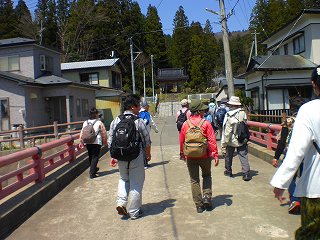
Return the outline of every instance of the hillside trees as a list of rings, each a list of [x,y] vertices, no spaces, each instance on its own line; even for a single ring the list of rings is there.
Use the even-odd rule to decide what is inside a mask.
[[[1,1],[0,2],[0,35],[2,39],[15,37],[19,36],[19,32],[17,31],[16,26],[18,22],[16,14],[14,11],[13,6],[13,1],[11,0],[3,0]]]

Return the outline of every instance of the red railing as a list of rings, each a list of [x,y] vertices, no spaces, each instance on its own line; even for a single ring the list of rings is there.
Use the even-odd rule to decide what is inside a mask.
[[[79,154],[81,154],[85,149],[78,144],[74,144],[74,140],[78,139],[80,134],[72,135],[47,143],[11,154],[0,158],[0,168],[4,167],[22,160],[27,160],[29,164],[8,173],[0,177],[0,200],[20,189],[33,182],[38,183],[44,181],[46,174],[52,171],[67,162],[73,162]],[[49,156],[43,157],[44,153],[50,150],[57,150],[57,152]],[[3,183],[16,178],[16,179],[5,187]],[[62,150],[58,150],[62,146],[67,146]]]
[[[278,124],[270,124],[258,122],[250,121],[247,122],[247,123],[250,129],[251,136],[250,137],[250,141],[256,142],[265,146],[266,146],[267,149],[271,150],[276,148],[277,146],[277,135],[281,130],[282,126]],[[253,129],[257,129],[258,128],[259,132]]]

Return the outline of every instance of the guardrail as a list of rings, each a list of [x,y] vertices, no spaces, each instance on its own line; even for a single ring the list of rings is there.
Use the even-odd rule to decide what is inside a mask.
[[[270,124],[258,122],[251,121],[247,121],[247,125],[249,126],[250,132],[251,133],[250,140],[251,141],[258,143],[264,146],[268,149],[271,150],[276,148],[277,146],[277,134],[281,131],[282,127],[281,125],[277,124]],[[253,129],[258,129],[258,131],[257,131]]]
[[[57,140],[24,150],[2,157],[0,157],[0,168],[4,167],[22,160],[26,160],[30,163],[22,167],[8,173],[0,177],[0,200],[6,197],[29,184],[33,182],[38,183],[44,181],[47,174],[67,162],[72,162],[76,160],[76,156],[84,152],[85,149],[79,144],[73,142],[79,138],[80,134],[76,134],[65,137],[61,139]],[[43,153],[54,149],[58,150],[55,153],[49,156],[43,157]],[[15,181],[6,186],[3,183],[15,178]],[[62,150],[56,149],[62,146],[66,146],[66,148]]]
[[[82,125],[84,121],[77,121],[79,122],[74,122],[58,124],[58,122],[54,122],[52,125],[48,125],[26,128],[21,125],[16,130],[12,130],[0,132],[0,136],[5,136],[3,137],[9,136],[8,138],[0,139],[0,150],[2,150],[2,143],[9,142],[9,148],[13,150],[13,142],[19,142],[19,148],[22,149],[25,147],[25,143],[26,141],[30,142],[30,146],[35,146],[36,139],[43,139],[46,143],[48,138],[52,138],[57,139],[62,136],[65,135],[75,134],[80,132],[80,130],[71,130],[71,126],[78,125]],[[39,134],[32,134],[32,131],[52,132],[53,133]],[[69,131],[59,132],[59,128],[63,127]]]

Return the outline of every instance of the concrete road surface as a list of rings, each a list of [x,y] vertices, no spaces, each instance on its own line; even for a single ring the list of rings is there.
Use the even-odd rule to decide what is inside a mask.
[[[172,117],[165,118],[155,118],[161,133],[152,133],[153,144],[152,149],[152,167],[146,170],[146,179],[143,194],[143,209],[146,216],[137,220],[124,220],[117,215],[115,201],[119,174],[117,168],[113,168],[108,165],[109,155],[103,156],[99,164],[101,176],[92,180],[88,178],[88,170],[81,175],[58,195],[49,202],[6,239],[42,240],[101,239],[113,240],[124,239],[160,239],[184,240],[205,239],[226,240],[289,239],[294,239],[294,231],[300,226],[300,216],[289,215],[287,211],[288,206],[283,206],[275,199],[269,182],[275,170],[271,165],[250,155],[249,159],[253,175],[253,179],[249,182],[243,182],[241,175],[241,169],[238,157],[234,157],[234,178],[228,178],[223,175],[225,161],[221,160],[219,166],[212,168],[214,203],[215,207],[213,211],[197,214],[192,200],[188,172],[184,161],[179,160],[178,134]]]

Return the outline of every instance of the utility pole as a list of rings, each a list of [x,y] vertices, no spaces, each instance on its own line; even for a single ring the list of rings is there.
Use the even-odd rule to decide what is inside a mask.
[[[145,65],[143,65],[143,77],[144,91],[144,100],[146,100],[146,78],[145,69]]]
[[[256,32],[256,29],[254,33],[250,33],[254,35],[254,39],[255,51],[255,56],[258,56],[258,50],[257,39],[257,35],[260,34]]]
[[[44,32],[45,28],[43,28],[43,22],[44,21],[40,20],[40,28],[39,32],[40,38],[40,44],[39,45],[43,44],[42,43],[43,35],[43,30]]]
[[[130,46],[131,60],[132,76],[132,86],[133,94],[137,93],[136,92],[135,85],[135,77],[134,73],[135,75],[134,68],[134,63],[133,50],[133,46],[132,37],[130,37]]]
[[[154,83],[154,79],[153,64],[153,55],[151,55],[151,63],[152,73],[151,71],[152,75],[152,86],[153,98],[153,102],[155,102],[155,96]]]
[[[225,66],[226,76],[228,88],[228,96],[229,98],[234,95],[234,83],[232,70],[231,59],[230,49],[229,42],[228,34],[227,30],[227,17],[225,13],[225,9],[224,0],[219,0],[220,6],[220,13],[221,21],[223,36],[223,41],[225,60]]]

